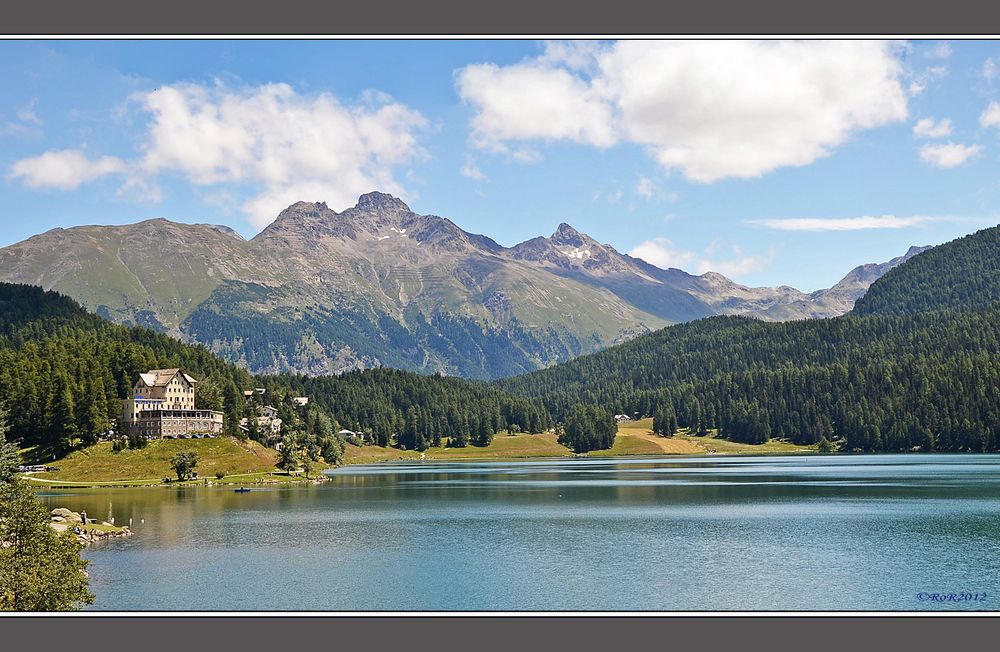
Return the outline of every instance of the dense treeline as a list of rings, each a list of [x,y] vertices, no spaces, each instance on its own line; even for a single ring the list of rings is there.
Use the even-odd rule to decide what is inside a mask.
[[[857,315],[902,315],[933,310],[948,309],[960,310],[977,309],[1000,300],[1000,227],[991,227],[923,252],[888,273],[876,282],[856,304],[853,313]]]
[[[605,408],[595,405],[576,404],[569,412],[560,429],[558,442],[578,453],[609,449],[613,446],[617,430],[617,424],[611,412]]]
[[[553,425],[541,402],[511,395],[485,383],[441,376],[424,376],[410,372],[381,368],[337,376],[311,377],[302,375],[272,376],[265,380],[264,387],[285,387],[297,395],[311,396],[317,404],[347,429],[371,434],[379,445],[391,445],[393,433],[398,433],[398,444],[406,449],[421,450],[441,444],[443,437],[451,438],[451,445],[488,445],[493,435],[499,432],[540,432]]]
[[[848,316],[825,320],[773,323],[738,317],[716,317],[670,327],[619,346],[550,369],[499,382],[501,388],[531,398],[540,398],[556,420],[563,419],[578,402],[607,406],[615,412],[656,417],[660,431],[665,423],[702,430],[718,428],[723,437],[753,443],[775,436],[803,444],[840,439],[845,450],[998,450],[1000,441],[1000,306],[972,311],[950,310],[903,316]]]
[[[457,444],[485,445],[500,430],[538,432],[552,425],[540,402],[512,396],[479,382],[382,369],[346,374],[340,377],[272,376],[255,377],[242,368],[226,362],[201,346],[189,345],[145,328],[118,326],[87,313],[70,298],[32,286],[0,284],[0,401],[10,408],[10,438],[24,445],[36,444],[56,455],[66,452],[75,440],[89,445],[110,428],[120,412],[120,400],[128,397],[137,374],[152,368],[181,367],[196,378],[196,408],[224,410],[227,435],[243,436],[237,425],[242,417],[251,417],[260,406],[244,401],[243,390],[264,386],[266,402],[277,407],[285,430],[302,454],[331,460],[338,453],[330,439],[342,427],[374,435],[381,444],[417,449],[440,444],[442,436],[455,438]],[[250,437],[265,439],[267,434],[257,432],[256,419],[249,419]],[[311,402],[304,408],[293,405],[292,396],[308,396]]]

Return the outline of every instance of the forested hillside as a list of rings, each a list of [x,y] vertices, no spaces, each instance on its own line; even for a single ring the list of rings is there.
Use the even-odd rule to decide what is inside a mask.
[[[196,392],[197,407],[225,410],[228,433],[238,435],[235,425],[244,414],[243,389],[266,387],[267,402],[275,405],[289,430],[306,436],[328,437],[342,425],[374,434],[385,444],[397,432],[404,447],[423,448],[444,435],[478,444],[502,428],[539,429],[550,424],[539,403],[515,397],[481,383],[388,370],[375,370],[317,379],[300,376],[253,376],[243,368],[227,363],[203,347],[186,344],[142,327],[123,328],[86,312],[72,299],[31,286],[0,283],[0,400],[10,412],[10,439],[25,445],[36,444],[58,455],[67,451],[76,439],[86,446],[108,429],[119,410],[119,400],[127,397],[137,374],[152,368],[181,367],[199,380]],[[306,409],[294,409],[291,396],[307,396],[312,399]]]
[[[998,229],[990,229],[922,253],[877,281],[854,314],[826,320],[768,323],[748,318],[716,317],[667,328],[616,347],[553,368],[499,382],[504,389],[543,400],[555,419],[563,418],[576,402],[603,404],[618,412],[657,416],[658,424],[670,423],[702,429],[719,428],[724,437],[751,442],[784,436],[800,444],[842,439],[844,450],[997,450],[1000,445],[1000,282],[996,277]]]
[[[904,265],[891,270],[869,288],[868,292],[856,303],[853,313],[857,315],[888,314],[899,315],[931,310],[949,309],[960,310],[978,309],[1000,299],[1000,226],[983,230],[928,250],[913,258]]]

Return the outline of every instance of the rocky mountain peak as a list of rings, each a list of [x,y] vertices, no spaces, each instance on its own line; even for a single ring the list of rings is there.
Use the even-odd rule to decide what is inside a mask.
[[[587,243],[587,238],[582,234],[567,223],[561,223],[551,237],[552,242],[558,244],[562,244],[574,246],[582,246]]]
[[[394,212],[399,212],[408,213],[412,210],[401,200],[389,194],[376,191],[373,191],[360,196],[355,208],[360,211],[377,213]]]

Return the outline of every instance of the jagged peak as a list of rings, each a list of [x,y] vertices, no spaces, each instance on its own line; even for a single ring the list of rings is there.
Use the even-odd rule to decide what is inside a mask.
[[[358,210],[379,212],[384,211],[389,211],[412,212],[408,205],[404,203],[401,199],[397,198],[390,194],[377,191],[373,191],[360,196],[355,207]]]
[[[580,236],[582,234],[573,227],[567,223],[564,222],[559,224],[552,236],[554,238],[561,236],[562,237]]]

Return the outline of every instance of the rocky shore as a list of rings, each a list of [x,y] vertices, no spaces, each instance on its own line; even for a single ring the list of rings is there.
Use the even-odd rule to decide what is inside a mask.
[[[85,513],[81,514],[65,508],[55,508],[50,513],[50,526],[58,532],[70,531],[76,536],[78,541],[85,545],[107,539],[131,536],[132,532],[127,526],[119,527],[107,522],[98,523],[94,520],[87,518]]]

